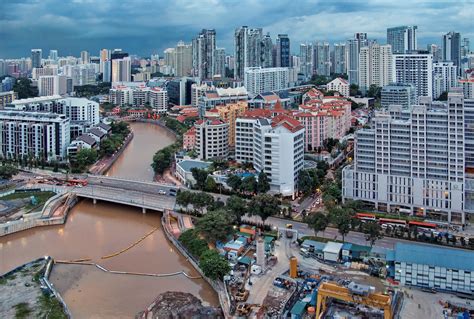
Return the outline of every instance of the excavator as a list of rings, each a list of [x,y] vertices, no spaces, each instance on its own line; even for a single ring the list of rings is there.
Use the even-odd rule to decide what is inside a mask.
[[[384,319],[393,319],[393,316],[391,304],[391,297],[387,295],[374,292],[370,290],[359,290],[341,286],[333,282],[322,282],[319,287],[317,293],[316,314],[315,318],[319,318],[321,314],[325,312],[327,307],[327,298],[332,298],[356,304],[361,304],[381,309],[384,311]]]
[[[243,281],[238,291],[235,296],[235,300],[238,302],[244,302],[248,299],[249,293],[249,291],[245,289],[245,285],[249,277],[250,273],[250,264],[246,271],[244,276]]]

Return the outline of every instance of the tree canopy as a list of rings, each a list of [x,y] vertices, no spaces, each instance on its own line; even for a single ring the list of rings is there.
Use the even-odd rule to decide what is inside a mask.
[[[32,97],[37,97],[38,95],[38,88],[33,86],[32,87],[32,82],[30,79],[26,78],[18,78],[16,82],[13,87],[13,91],[18,93],[18,98],[20,99],[24,99]]]
[[[225,275],[229,273],[231,269],[228,262],[224,257],[220,256],[218,252],[214,250],[206,250],[201,256],[199,264],[199,268],[203,271],[206,276],[213,280],[222,279]]]
[[[214,243],[218,241],[225,241],[232,230],[229,218],[225,211],[221,210],[217,210],[208,212],[197,220],[196,225],[196,230],[210,243]]]
[[[363,224],[363,228],[362,229],[365,235],[366,239],[366,240],[370,242],[371,248],[375,243],[376,241],[383,238],[381,225],[375,221],[368,221]]]
[[[249,212],[253,215],[259,216],[264,223],[267,218],[280,212],[280,204],[278,199],[270,195],[266,194],[261,194],[252,198],[248,206],[249,208]]]
[[[269,191],[270,189],[270,184],[269,179],[266,173],[263,170],[258,174],[257,191],[259,193],[265,193]]]
[[[18,173],[18,169],[15,167],[11,165],[2,165],[4,166],[0,166],[0,179],[10,179],[15,175]]]
[[[322,213],[318,213],[313,215],[312,215],[307,218],[307,222],[308,226],[314,230],[316,237],[318,233],[318,232],[323,231],[326,229],[329,223],[329,219],[328,216]]]

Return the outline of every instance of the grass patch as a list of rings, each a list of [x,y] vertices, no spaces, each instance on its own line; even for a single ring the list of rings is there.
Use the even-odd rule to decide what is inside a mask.
[[[33,205],[29,202],[25,207],[25,209],[30,209],[44,205],[45,202],[50,198],[56,195],[56,193],[48,191],[43,192],[41,191],[36,191],[32,192],[16,192],[0,198],[2,200],[10,200],[21,199],[30,198],[31,196],[35,196],[37,201],[37,205]]]
[[[14,307],[16,311],[15,316],[15,318],[19,319],[28,318],[32,311],[29,307],[29,305],[28,304],[23,302],[16,305]]]
[[[62,304],[53,296],[49,296],[44,294],[39,297],[40,312],[38,316],[40,318],[45,318],[45,317],[57,319],[67,319],[67,317],[63,310]]]

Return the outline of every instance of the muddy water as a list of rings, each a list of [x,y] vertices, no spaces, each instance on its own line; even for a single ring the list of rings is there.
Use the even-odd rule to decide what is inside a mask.
[[[140,209],[105,203],[93,204],[89,201],[82,201],[73,209],[65,225],[30,230],[0,238],[0,274],[20,264],[44,255],[50,255],[59,260],[89,258],[109,269],[114,270],[148,273],[170,273],[182,270],[191,275],[196,275],[195,269],[166,241],[160,225],[160,216],[156,213],[142,214]],[[169,290],[190,292],[212,305],[218,305],[217,297],[211,287],[202,280],[192,280],[181,276],[162,278],[107,274],[91,266],[56,265],[50,279],[65,299],[75,318],[131,318],[139,311],[144,309],[158,294]],[[122,156],[109,171],[109,175],[151,180],[153,174],[148,169],[152,155],[156,150],[173,142],[173,137],[159,127],[138,123],[132,125],[135,134],[134,139]],[[100,257],[122,250],[156,227],[161,228],[130,250],[109,260]]]

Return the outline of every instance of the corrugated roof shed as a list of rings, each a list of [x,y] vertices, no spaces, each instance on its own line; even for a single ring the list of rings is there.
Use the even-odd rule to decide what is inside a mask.
[[[290,311],[292,315],[301,316],[304,314],[307,304],[306,302],[298,301],[297,301]]]
[[[423,264],[438,267],[444,267],[450,269],[456,269],[470,271],[474,271],[474,252],[453,248],[444,248],[425,245],[421,245],[401,243],[397,243],[395,247],[395,262],[401,262]]]
[[[325,243],[311,240],[306,240],[302,243],[302,247],[308,247],[312,246],[313,247],[317,250],[322,251],[326,245]]]

